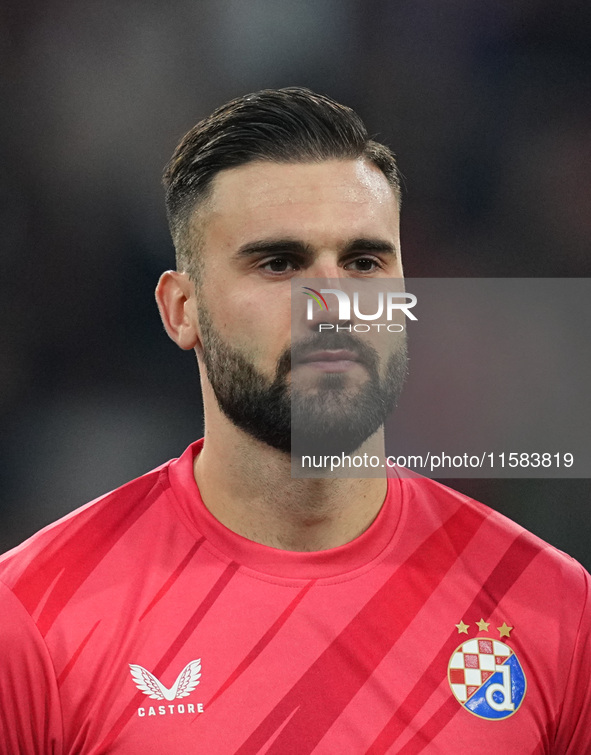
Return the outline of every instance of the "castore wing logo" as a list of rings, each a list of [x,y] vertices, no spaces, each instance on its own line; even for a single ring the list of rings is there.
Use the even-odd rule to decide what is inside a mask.
[[[166,687],[150,672],[139,664],[129,664],[131,676],[138,689],[151,698],[158,700],[166,700],[171,701],[177,698],[182,698],[186,697],[195,689],[199,682],[201,675],[201,659],[197,659],[188,663],[178,676],[171,688]]]

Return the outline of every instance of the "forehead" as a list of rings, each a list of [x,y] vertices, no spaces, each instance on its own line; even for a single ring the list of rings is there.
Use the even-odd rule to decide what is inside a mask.
[[[398,220],[398,204],[394,191],[379,168],[363,158],[353,160],[329,160],[316,163],[278,163],[257,161],[232,169],[222,171],[213,180],[211,196],[196,214],[204,224],[205,238],[221,241],[220,235],[236,237],[240,241],[251,235],[280,233],[295,236],[325,232],[331,228],[336,232],[343,226],[347,226],[347,236],[365,232],[397,234]]]

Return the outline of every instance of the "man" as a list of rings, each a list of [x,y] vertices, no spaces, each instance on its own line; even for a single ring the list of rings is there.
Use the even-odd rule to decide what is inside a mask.
[[[321,341],[312,327],[291,345],[291,281],[302,279],[383,283],[402,276],[398,227],[400,188],[395,161],[388,149],[369,140],[363,124],[351,110],[306,90],[294,88],[252,94],[225,105],[186,134],[165,173],[169,219],[177,253],[177,270],[164,273],[155,292],[166,331],[181,348],[195,350],[201,372],[206,435],[176,459],[78,510],[5,556],[1,562],[1,742],[5,753],[283,753],[580,753],[591,752],[589,577],[577,563],[489,509],[429,480],[403,476],[337,479],[292,477],[290,454],[292,423],[304,426],[320,413],[310,437],[323,432],[328,440],[350,423],[364,427],[352,441],[357,449],[380,447],[387,404],[394,402],[406,370],[403,345],[385,356],[350,333]]]

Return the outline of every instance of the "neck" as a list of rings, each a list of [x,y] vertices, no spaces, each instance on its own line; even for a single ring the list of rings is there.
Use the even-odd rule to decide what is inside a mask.
[[[194,462],[194,474],[205,505],[220,522],[233,531],[255,542],[286,550],[299,551],[316,551],[337,547],[351,541],[366,530],[378,514],[386,495],[387,483],[385,478],[362,479],[338,477],[293,478],[290,456],[252,438],[219,415],[210,431],[207,422],[203,449]],[[383,437],[380,433],[354,453],[359,456],[366,452],[383,455]]]

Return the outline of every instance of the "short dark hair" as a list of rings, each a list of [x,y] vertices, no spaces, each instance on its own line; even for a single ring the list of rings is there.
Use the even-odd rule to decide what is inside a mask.
[[[394,155],[388,147],[370,139],[363,121],[351,108],[344,106],[325,96],[300,87],[267,89],[235,99],[220,107],[190,130],[179,143],[164,171],[163,181],[166,191],[166,207],[169,224],[176,250],[177,268],[194,271],[195,258],[190,247],[189,218],[196,204],[207,197],[214,176],[221,171],[259,160],[282,163],[315,162],[330,159],[354,159],[365,157],[382,171],[400,203],[400,177]]]

